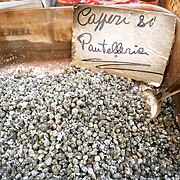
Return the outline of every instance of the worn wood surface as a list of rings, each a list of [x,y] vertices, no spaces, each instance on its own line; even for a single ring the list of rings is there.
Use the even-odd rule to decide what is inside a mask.
[[[160,2],[161,6],[162,6],[174,13],[178,16],[177,20],[176,35],[171,57],[170,58],[169,64],[166,70],[164,81],[165,86],[167,87],[171,85],[179,78],[180,78],[180,40],[180,1],[178,0],[160,0]],[[173,96],[173,100],[175,104],[175,108],[178,118],[179,128],[180,126],[180,93]]]
[[[0,68],[12,63],[15,64],[24,62],[29,61],[41,61],[49,59],[50,60],[59,60],[66,59],[71,57],[71,42],[72,12],[72,8],[51,8],[47,9],[32,9],[24,10],[0,11]]]
[[[159,2],[161,6],[162,6],[171,11],[179,17],[180,17],[180,0],[160,0],[160,2]]]
[[[175,43],[174,44],[172,54],[170,58],[169,64],[166,71],[164,82],[166,87],[167,87],[171,85],[179,78],[180,78],[180,46],[180,21],[177,20],[176,35]],[[179,122],[179,127],[180,125],[180,93],[175,95],[174,94],[173,98],[176,107],[175,108],[178,116]]]

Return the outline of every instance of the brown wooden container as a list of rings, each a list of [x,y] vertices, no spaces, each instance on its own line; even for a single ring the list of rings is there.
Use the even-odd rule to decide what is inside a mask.
[[[71,47],[73,12],[73,7],[57,7],[55,8],[43,8],[20,10],[4,10],[0,11],[0,72],[6,72],[13,67],[16,67],[20,65],[37,66],[41,66],[48,63],[54,64],[53,68],[57,69],[62,68],[61,64],[69,64],[71,61]],[[171,85],[176,79],[180,77],[180,52],[179,48],[180,42],[180,23],[177,19],[177,25],[175,42],[173,48],[169,63],[164,80],[165,86]],[[170,12],[163,8],[157,6],[139,5],[131,5],[130,7],[141,9],[152,10],[170,13]],[[180,123],[180,94],[173,97],[176,104],[176,111],[178,115]]]
[[[175,14],[179,17],[180,17],[180,1],[178,0],[161,0],[159,1],[160,5],[169,10]]]
[[[59,7],[57,8],[42,8],[19,10],[4,10],[0,11],[0,68],[6,68],[18,65],[22,63],[25,63],[41,65],[41,63],[59,61],[63,59],[69,60],[71,57],[71,48],[72,26],[72,7],[64,8]]]
[[[180,1],[178,0],[161,0],[160,3],[162,6],[174,13],[178,16],[177,19],[176,36],[173,48],[171,57],[170,58],[169,64],[166,71],[164,82],[166,86],[170,86],[172,84],[179,78],[180,78]],[[173,99],[175,104],[175,109],[178,117],[179,127],[180,125],[180,93],[174,96],[173,95]]]

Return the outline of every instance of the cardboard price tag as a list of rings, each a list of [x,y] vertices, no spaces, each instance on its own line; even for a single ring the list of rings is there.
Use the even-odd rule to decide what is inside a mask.
[[[156,12],[141,10],[136,10],[121,8],[84,5],[79,6],[75,7],[74,14],[73,34],[72,43],[72,53],[74,65],[87,68],[94,70],[102,70],[102,69],[108,73],[113,74],[120,75],[134,79],[138,81],[142,81],[159,87],[163,79],[164,72],[167,65],[173,43],[175,31],[176,17],[165,13]]]

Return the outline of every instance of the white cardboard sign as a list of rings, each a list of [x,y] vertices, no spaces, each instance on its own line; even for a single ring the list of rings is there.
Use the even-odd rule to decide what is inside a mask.
[[[168,61],[173,43],[175,31],[176,17],[165,13],[141,10],[136,10],[121,8],[85,5],[75,6],[74,13],[73,36],[72,41],[72,53],[74,65],[87,68],[94,70],[105,70],[107,73],[119,75],[152,84],[156,86],[160,86]]]

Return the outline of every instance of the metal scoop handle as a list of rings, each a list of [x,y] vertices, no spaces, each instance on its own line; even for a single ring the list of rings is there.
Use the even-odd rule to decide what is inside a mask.
[[[153,118],[153,119],[157,117],[161,111],[161,106],[164,100],[169,97],[174,95],[180,92],[180,77],[177,81],[168,88],[155,95],[152,91],[145,90],[147,91],[151,98],[147,99],[149,100],[149,103],[151,107],[151,118]]]
[[[158,98],[158,101],[162,101],[169,97],[174,95],[180,92],[180,78],[176,81],[174,82],[176,83],[174,83],[168,88],[163,92],[162,93],[161,97]]]

